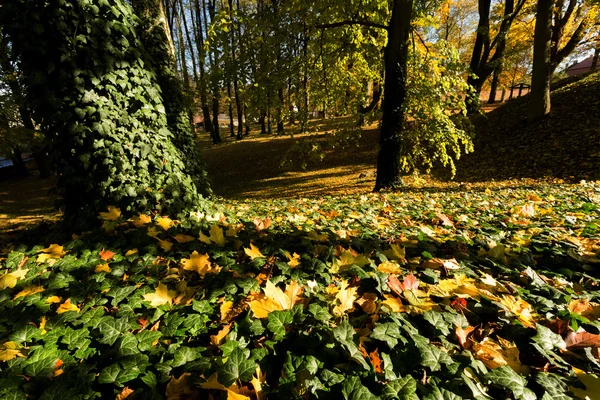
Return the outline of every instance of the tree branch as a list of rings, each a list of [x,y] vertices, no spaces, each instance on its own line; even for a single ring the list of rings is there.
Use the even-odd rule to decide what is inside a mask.
[[[315,25],[315,27],[321,29],[334,28],[344,26],[358,25],[388,30],[388,26],[381,24],[369,21],[346,20],[332,23]]]

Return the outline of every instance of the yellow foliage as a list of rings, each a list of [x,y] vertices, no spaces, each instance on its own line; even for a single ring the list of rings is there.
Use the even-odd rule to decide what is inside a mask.
[[[108,221],[116,221],[121,215],[121,210],[118,208],[113,206],[109,206],[108,208],[108,212],[100,212],[100,216],[103,220]]]
[[[250,244],[250,248],[244,248],[244,251],[246,255],[247,255],[253,260],[257,258],[264,258],[265,256],[261,253],[259,249],[251,243]]]
[[[340,291],[336,294],[335,298],[339,303],[335,305],[333,309],[333,313],[338,316],[342,316],[347,312],[354,310],[354,301],[358,298],[357,291],[357,287],[348,288],[348,281],[342,280]]]
[[[285,293],[267,279],[264,295],[255,296],[254,300],[250,301],[249,305],[254,314],[258,318],[266,318],[270,312],[290,309],[295,305],[301,302],[304,289],[297,282],[293,280],[286,287]]]
[[[168,287],[160,282],[155,290],[155,292],[146,294],[143,297],[144,300],[150,302],[151,306],[157,307],[164,304],[172,304],[173,299],[176,295],[175,291],[168,290]]]

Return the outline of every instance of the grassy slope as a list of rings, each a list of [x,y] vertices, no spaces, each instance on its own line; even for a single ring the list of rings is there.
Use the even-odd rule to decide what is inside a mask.
[[[554,177],[566,179],[600,179],[600,169],[596,168],[600,160],[600,115],[598,111],[600,107],[600,74],[596,73],[578,81],[567,84],[552,92],[552,111],[549,117],[536,123],[527,123],[527,103],[530,96],[524,96],[475,119],[477,134],[475,141],[475,152],[461,160],[458,166],[457,180],[474,181],[528,177],[533,178]]]

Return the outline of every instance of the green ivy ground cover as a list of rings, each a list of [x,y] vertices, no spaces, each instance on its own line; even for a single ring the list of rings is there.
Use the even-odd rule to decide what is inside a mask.
[[[31,247],[11,242],[0,254],[0,395],[8,399],[124,399],[277,399],[308,398],[331,399],[547,399],[594,398],[598,393],[600,330],[600,241],[598,237],[600,184],[584,183],[577,185],[545,184],[529,187],[491,187],[486,190],[410,191],[398,194],[351,196],[336,198],[236,202],[222,201],[223,212],[210,216],[196,215],[182,222],[159,216],[140,216],[128,220],[116,209],[106,210],[103,230],[85,233],[63,243],[46,243]]]

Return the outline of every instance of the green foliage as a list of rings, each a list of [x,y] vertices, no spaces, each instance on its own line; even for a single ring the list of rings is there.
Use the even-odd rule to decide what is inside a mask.
[[[409,121],[404,140],[407,147],[402,157],[403,168],[408,172],[424,170],[428,173],[436,163],[449,168],[453,176],[456,172],[455,159],[459,159],[463,151],[467,153],[473,151],[471,132],[466,116],[466,107],[464,97],[471,89],[464,79],[464,66],[460,63],[457,51],[441,42],[430,48],[415,47],[411,53],[408,70],[408,94],[405,109]]]
[[[178,394],[184,398],[228,396],[226,389],[249,397],[260,381],[263,398],[384,399],[530,398],[571,398],[575,387],[585,390],[571,368],[599,373],[600,367],[591,352],[568,344],[574,318],[593,342],[599,340],[598,239],[587,226],[600,223],[598,184],[540,185],[533,188],[494,186],[494,192],[479,190],[352,196],[324,199],[233,201],[225,203],[223,212],[206,220],[188,219],[177,222],[158,217],[130,221],[108,214],[106,227],[56,245],[27,246],[16,242],[0,250],[0,396],[10,398],[113,398],[127,387],[143,398]],[[256,316],[256,302],[273,308],[265,317]],[[190,265],[194,255],[204,257],[200,264]],[[265,301],[269,294],[281,302]],[[394,279],[407,285],[403,290]]]
[[[64,201],[66,218],[77,225],[92,221],[97,212],[113,205],[130,212],[154,209],[176,216],[188,209],[207,207],[183,160],[184,155],[173,143],[178,141],[168,129],[166,114],[155,73],[147,66],[138,37],[131,8],[121,2],[89,1],[43,3],[16,0],[5,3],[0,11],[0,20],[11,41],[21,71],[34,118],[40,125],[50,144],[50,152],[59,177],[59,189]]]

